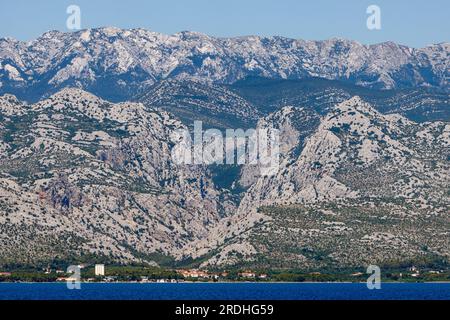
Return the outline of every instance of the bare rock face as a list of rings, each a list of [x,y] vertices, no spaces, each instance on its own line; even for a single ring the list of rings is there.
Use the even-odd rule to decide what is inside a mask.
[[[237,168],[236,176],[227,176],[234,188],[221,187],[212,166],[177,164],[172,158],[172,132],[188,128],[170,113],[138,103],[111,103],[84,91],[72,88],[63,90],[37,103],[28,105],[11,96],[0,97],[0,240],[0,263],[42,262],[90,254],[106,257],[115,262],[142,262],[154,264],[196,259],[205,267],[247,263],[255,267],[304,268],[360,265],[418,258],[448,260],[450,255],[448,248],[450,166],[449,162],[450,125],[442,121],[417,123],[395,114],[383,114],[358,97],[353,97],[320,114],[308,107],[287,106],[258,120],[257,128],[274,128],[280,131],[280,156],[278,169],[273,176],[261,176],[261,167],[246,165]],[[188,34],[183,37],[208,40]],[[368,253],[364,246],[370,246],[374,250]]]
[[[394,115],[385,116],[357,97],[355,97],[336,106],[336,108],[320,120],[320,125],[317,116],[315,129],[314,122],[304,113],[296,113],[294,117],[303,117],[308,124],[312,124],[313,129],[308,132],[307,128],[293,129],[287,126],[285,131],[282,130],[282,149],[284,140],[285,149],[289,151],[294,147],[299,148],[294,152],[285,152],[286,157],[280,162],[281,166],[276,177],[264,178],[256,182],[246,195],[248,202],[254,204],[259,198],[265,203],[281,203],[288,204],[356,197],[357,195],[376,196],[383,192],[368,187],[372,185],[376,188],[375,177],[369,177],[368,172],[376,169],[379,173],[378,179],[386,178],[395,171],[409,174],[422,172],[422,178],[432,184],[441,183],[445,184],[447,179],[445,159],[439,156],[438,150],[447,150],[443,139],[438,139],[433,146],[428,146],[425,151],[418,140],[411,140],[411,134],[433,131],[436,136],[445,136],[447,124],[439,123],[417,125],[403,117]],[[379,187],[384,186],[383,195],[406,195],[406,180],[397,180],[397,185],[389,191],[389,186],[379,181]],[[436,166],[436,170],[443,170],[437,180],[423,170],[429,161],[425,155],[427,153],[434,154],[435,160],[441,164]],[[372,180],[372,184],[357,186],[352,183],[362,182],[364,178],[360,177],[354,181],[351,176],[364,171],[368,179]],[[272,116],[267,121],[275,120],[272,125],[283,125],[284,121]],[[290,145],[289,140],[297,140],[301,133],[307,137],[302,141]],[[289,118],[293,115],[284,109],[276,114]],[[415,193],[420,193],[425,191],[419,185]],[[425,192],[439,192],[438,188]],[[245,197],[240,207],[246,203]],[[423,181],[420,185],[428,184]]]
[[[155,257],[190,255],[184,248],[192,241],[203,238],[220,219],[232,213],[237,205],[221,190],[216,188],[206,167],[179,165],[172,161],[170,133],[184,126],[166,112],[155,111],[138,104],[129,103],[111,104],[83,91],[75,89],[66,89],[36,104],[17,109],[15,113],[9,109],[5,113],[1,108],[5,126],[0,157],[2,184],[1,195],[5,202],[0,208],[0,223],[15,223],[15,228],[28,228],[39,234],[52,232],[46,229],[51,226],[68,237],[73,233],[77,235],[75,243],[67,243],[70,250],[57,253],[62,256],[74,252],[88,252],[105,255],[116,261],[146,261],[153,264]],[[26,259],[39,259],[38,254],[29,253]],[[9,237],[11,246],[17,241]],[[3,256],[7,260],[12,256]]]
[[[60,176],[55,179],[51,181],[48,186],[44,191],[48,200],[54,209],[64,212],[76,207],[81,207],[83,203],[83,196],[76,186],[71,185],[68,180],[67,176]]]
[[[444,226],[449,227],[448,207],[450,203],[448,192],[450,173],[448,138],[449,124],[442,122],[417,124],[399,115],[383,115],[359,98],[355,97],[338,105],[329,113],[322,117],[304,110],[288,107],[260,121],[260,126],[272,126],[281,129],[280,147],[283,151],[278,172],[275,176],[258,177],[256,168],[244,168],[241,180],[249,185],[236,212],[216,235],[228,245],[203,265],[230,264],[244,260],[253,265],[268,267],[273,266],[310,267],[368,263],[392,262],[400,255],[405,259],[415,259],[419,256],[437,254],[445,260],[449,260],[448,238],[443,242],[431,232],[422,232],[418,246],[411,223],[419,226],[423,219],[429,219],[430,228],[442,235]],[[384,245],[379,244],[371,256],[358,248],[368,239],[375,241],[371,233],[388,232],[390,240]],[[387,225],[381,226],[373,223],[390,207],[393,215],[385,217]],[[359,219],[366,227],[354,224],[352,219]],[[433,247],[433,253],[427,253],[421,249]],[[295,247],[299,255],[289,255]]]

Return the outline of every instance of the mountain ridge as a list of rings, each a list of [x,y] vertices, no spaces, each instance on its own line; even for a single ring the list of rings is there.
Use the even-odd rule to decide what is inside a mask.
[[[251,75],[277,78],[299,79],[309,77],[319,77],[347,81],[367,87],[383,89],[428,86],[449,89],[447,60],[450,49],[449,42],[418,49],[410,48],[390,42],[367,46],[348,40],[337,39],[318,41],[297,40],[281,37],[263,37],[253,36],[233,38],[216,38],[198,33],[184,32],[166,35],[141,29],[126,30],[115,28],[99,28],[79,31],[72,33],[47,33],[33,41],[25,42],[0,39],[0,93],[14,93],[23,100],[36,101],[66,86],[78,86],[115,102],[129,100],[147,87],[162,79],[194,79],[207,82],[229,84]]]
[[[308,107],[286,106],[258,120],[257,128],[274,128],[280,130],[280,164],[275,176],[261,177],[258,166],[247,165],[230,168],[237,172],[227,176],[231,185],[216,184],[216,167],[179,165],[171,160],[171,131],[188,128],[169,112],[138,103],[111,103],[79,89],[67,88],[33,105],[22,103],[11,95],[0,96],[0,240],[5,244],[0,252],[0,263],[46,263],[55,259],[73,261],[90,255],[114,263],[138,263],[176,265],[195,262],[205,268],[241,265],[256,267],[307,268],[336,266],[345,267],[361,266],[369,261],[382,264],[398,257],[405,260],[423,257],[448,261],[448,207],[450,125],[444,121],[417,123],[397,114],[383,114],[357,96],[340,103],[323,115]],[[375,248],[370,256],[363,248],[369,244]]]

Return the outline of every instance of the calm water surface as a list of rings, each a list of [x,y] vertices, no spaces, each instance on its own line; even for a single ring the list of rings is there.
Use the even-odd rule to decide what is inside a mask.
[[[450,283],[411,283],[405,284],[383,283],[380,290],[369,290],[365,284],[345,283],[179,283],[175,284],[169,283],[148,283],[144,284],[134,283],[81,283],[81,290],[68,290],[65,283],[26,284],[22,283],[0,283],[0,300],[113,300],[378,300],[382,299],[393,300],[427,299],[442,300],[450,300]]]

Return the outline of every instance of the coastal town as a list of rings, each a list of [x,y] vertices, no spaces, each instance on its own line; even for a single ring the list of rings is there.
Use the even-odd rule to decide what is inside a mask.
[[[142,282],[175,283],[188,281],[193,282],[199,281],[204,282],[233,281],[266,281],[270,278],[267,273],[245,270],[239,272],[233,271],[211,271],[195,269],[174,269],[168,270],[151,267],[137,267],[113,266],[107,267],[103,264],[87,265],[82,264],[71,266],[67,270],[59,269],[44,268],[39,271],[34,270],[32,271],[23,270],[13,271],[0,271],[0,282],[20,282],[32,278],[33,282],[64,282],[77,281],[81,280],[85,282]]]
[[[38,270],[28,270],[24,269],[7,271],[0,270],[0,282],[73,282],[77,281],[88,282],[103,282],[107,283],[120,282],[149,283],[209,282],[362,282],[366,281],[368,275],[364,272],[352,270],[340,273],[285,271],[267,271],[246,269],[240,270],[204,270],[195,268],[173,269],[165,269],[157,267],[139,266],[125,266],[97,264],[79,264],[66,269],[49,267]],[[391,282],[415,282],[450,281],[450,270],[435,270],[428,268],[422,268],[411,266],[400,270],[390,270],[382,275],[384,281]]]

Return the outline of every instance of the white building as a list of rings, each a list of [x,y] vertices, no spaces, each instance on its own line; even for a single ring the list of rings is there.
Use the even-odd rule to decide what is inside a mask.
[[[103,276],[105,275],[104,266],[103,264],[96,264],[95,267],[95,275],[98,276]]]

